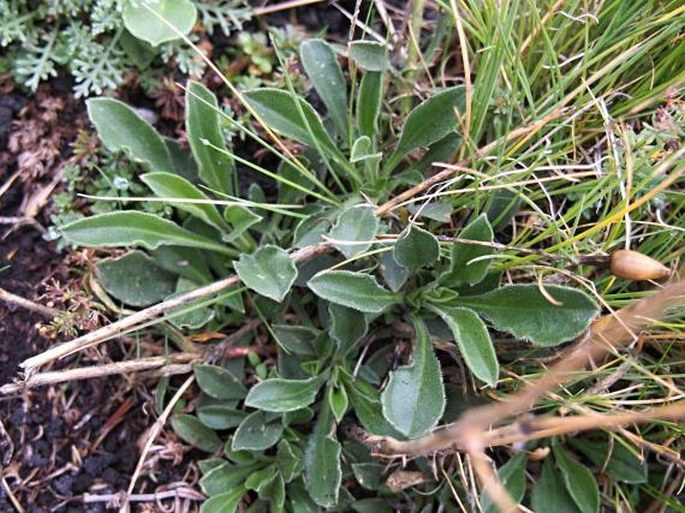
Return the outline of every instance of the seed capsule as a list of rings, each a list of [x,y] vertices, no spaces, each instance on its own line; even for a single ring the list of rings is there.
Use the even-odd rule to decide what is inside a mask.
[[[610,261],[610,269],[612,274],[617,277],[634,281],[657,280],[663,279],[668,277],[670,273],[669,269],[659,262],[641,253],[630,250],[617,250],[611,254]]]

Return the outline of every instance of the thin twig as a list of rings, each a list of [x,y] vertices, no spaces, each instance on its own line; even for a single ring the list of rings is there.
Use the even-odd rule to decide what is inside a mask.
[[[189,487],[180,487],[180,488],[145,494],[133,494],[128,497],[128,502],[150,502],[174,498],[180,498],[195,501],[203,501],[207,498],[202,494],[194,489]],[[82,496],[82,502],[86,504],[106,502],[115,506],[120,506],[126,499],[126,492],[120,492],[113,494],[104,494],[100,495],[87,493]]]
[[[26,511],[21,505],[18,500],[14,495],[9,485],[3,475],[0,479],[1,484],[4,489],[7,496],[14,507],[17,511],[17,513],[26,513]]]
[[[0,300],[35,312],[49,319],[54,318],[59,312],[59,310],[41,305],[10,292],[4,289],[0,288]]]
[[[292,0],[284,2],[273,5],[263,7],[259,7],[252,9],[254,15],[258,16],[275,13],[280,11],[293,9],[304,6],[322,2],[324,0]]]
[[[173,409],[182,396],[194,381],[194,376],[189,376],[169,402],[160,416],[149,430],[147,434],[147,439],[130,482],[123,505],[122,511],[128,511],[128,503],[133,492],[133,490],[143,468],[145,460],[156,438],[161,431]]]
[[[59,383],[90,379],[119,374],[126,374],[162,368],[171,364],[187,363],[202,360],[202,353],[180,353],[167,356],[157,356],[128,361],[116,362],[107,364],[56,371],[46,372],[29,376],[26,380],[19,383],[6,384],[0,387],[0,396],[13,394],[37,387]]]

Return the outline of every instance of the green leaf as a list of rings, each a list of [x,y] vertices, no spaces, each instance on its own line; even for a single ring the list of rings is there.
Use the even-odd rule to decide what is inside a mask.
[[[173,325],[180,329],[188,328],[189,329],[199,329],[213,319],[217,312],[217,310],[210,307],[202,305],[203,300],[202,298],[186,304],[166,310],[166,313]],[[178,280],[175,294],[166,299],[184,294],[196,289],[201,286],[189,280],[181,277]]]
[[[580,451],[598,467],[603,468],[606,473],[614,479],[621,482],[638,484],[647,482],[647,465],[631,451],[620,443],[614,443],[611,447],[608,441],[602,441],[572,440],[571,444]],[[608,455],[611,448],[611,456]]]
[[[324,403],[323,407],[313,433],[310,435],[305,453],[305,474],[307,489],[312,499],[322,507],[331,508],[338,502],[338,497],[342,476],[340,461],[341,447],[335,435],[334,424],[331,413]]]
[[[566,488],[576,505],[582,513],[595,513],[599,512],[600,504],[600,497],[598,485],[590,470],[570,457],[564,450],[556,445],[553,450],[556,462],[562,474]]]
[[[257,471],[252,473],[245,481],[245,487],[249,490],[260,491],[260,489],[266,485],[275,477],[277,470],[274,465],[270,465]]]
[[[261,382],[250,389],[244,403],[248,406],[271,412],[284,412],[297,410],[305,407],[313,403],[319,388],[322,382],[320,377],[315,377],[305,380],[292,380],[279,378],[269,379]]]
[[[348,271],[326,271],[315,276],[308,282],[308,286],[316,295],[333,303],[348,307],[365,313],[380,313],[390,306],[399,302],[401,298],[396,294],[391,293],[379,285],[374,277],[367,274]]]
[[[343,74],[335,54],[329,44],[320,39],[311,39],[303,42],[300,46],[300,55],[303,67],[322,101],[325,105],[337,129],[342,136],[346,136],[348,131],[347,102],[347,88]]]
[[[215,495],[204,501],[200,509],[200,513],[234,513],[238,506],[246,491],[242,486],[233,490]]]
[[[456,242],[451,246],[451,260],[449,272],[440,279],[440,283],[448,287],[457,287],[464,284],[474,285],[483,280],[487,273],[490,262],[488,259],[480,260],[470,263],[476,259],[493,254],[493,248],[485,246],[467,244]],[[485,214],[478,217],[461,231],[459,238],[468,240],[489,242],[493,241],[493,232]]]
[[[178,39],[182,35],[187,35],[195,24],[197,17],[197,9],[191,0],[160,0],[152,1],[142,0],[137,2],[126,2],[123,11],[123,19],[126,29],[137,38],[144,40],[155,46],[167,41]]]
[[[237,429],[231,447],[233,451],[245,450],[256,451],[262,451],[278,443],[283,433],[284,428],[282,423],[278,421],[268,422],[268,418],[266,413],[262,411],[255,411],[243,420]]]
[[[578,509],[567,491],[562,477],[554,467],[551,458],[546,458],[541,475],[533,488],[531,498],[531,504],[534,511],[539,512],[548,511],[556,513],[580,513]]]
[[[337,423],[341,421],[347,411],[349,403],[347,393],[343,387],[338,387],[328,386],[326,393],[326,398],[328,402],[328,405]]]
[[[524,496],[525,492],[525,472],[527,460],[527,455],[521,452],[512,458],[498,470],[499,477],[503,485],[515,502],[520,503]],[[499,513],[500,510],[494,504],[491,499],[487,494],[483,494],[481,501],[481,506],[484,513]],[[545,508],[537,511],[548,511],[558,513],[554,510]]]
[[[273,325],[272,328],[279,345],[284,348],[286,352],[301,356],[311,356],[316,355],[316,340],[320,333],[318,330],[306,326],[284,325]]]
[[[161,246],[154,250],[150,251],[150,255],[158,265],[168,271],[188,279],[196,283],[207,283],[212,280],[212,275],[207,263],[203,258],[200,250],[193,248],[173,246]]]
[[[328,308],[331,319],[330,335],[336,343],[338,347],[338,352],[343,355],[347,353],[353,346],[357,342],[367,333],[368,327],[368,322],[365,314],[353,309],[331,303]]]
[[[359,205],[343,210],[328,236],[334,240],[333,244],[347,258],[366,252],[375,238],[379,225],[379,219],[375,216],[373,208],[363,205]],[[347,244],[344,242],[365,242],[362,244]]]
[[[360,379],[355,379],[353,383],[347,382],[346,388],[351,405],[362,426],[372,434],[382,436],[389,436],[397,438],[400,434],[385,418],[382,413],[382,408],[379,391],[364,380]]]
[[[430,306],[431,310],[437,313],[449,327],[464,359],[471,372],[478,378],[492,386],[496,384],[498,377],[499,367],[492,341],[484,323],[473,311],[463,308],[452,308],[441,306]]]
[[[356,163],[371,159],[380,159],[383,155],[379,153],[372,154],[373,148],[371,139],[368,136],[364,135],[359,137],[354,142],[350,154],[350,163]]]
[[[89,117],[95,126],[99,136],[105,147],[111,151],[124,151],[132,160],[148,165],[152,171],[172,171],[174,167],[166,145],[161,137],[153,127],[132,109],[120,101],[110,98],[94,98],[86,101]]]
[[[393,248],[393,257],[399,264],[407,268],[412,274],[422,267],[433,264],[439,258],[439,244],[437,239],[430,233],[412,224],[403,230],[396,242]]]
[[[230,205],[225,208],[224,213],[225,220],[230,224],[231,228],[229,232],[222,235],[222,240],[225,242],[232,242],[243,236],[246,231],[255,225],[262,221],[263,217],[255,213],[251,210],[245,207],[238,205]]]
[[[409,276],[409,272],[408,269],[398,263],[394,257],[391,251],[386,251],[381,254],[379,258],[380,270],[384,280],[393,292],[397,292],[401,290]]]
[[[584,292],[564,286],[546,285],[544,290],[555,300],[560,302],[561,306],[553,305],[541,292],[536,284],[529,285],[514,285],[501,287],[483,295],[457,298],[454,305],[472,308],[489,319],[496,329],[508,332],[521,339],[526,339],[539,346],[554,346],[582,334],[599,311],[594,301]]]
[[[294,97],[288,92],[273,88],[263,88],[250,91],[244,93],[245,98],[250,105],[271,129],[289,138],[311,147],[315,148],[317,144],[323,149],[332,154],[339,154],[337,147],[325,129],[320,117],[308,102],[296,96],[304,115],[303,120],[298,109]]]
[[[211,250],[234,256],[234,251],[218,243],[187,230],[170,221],[153,214],[135,211],[120,211],[109,213],[101,214],[74,221],[61,227],[62,234],[69,242],[88,247],[100,247],[143,246],[149,249],[154,249],[163,245],[185,246]]]
[[[277,460],[279,469],[286,483],[291,481],[301,474],[304,469],[303,452],[299,447],[290,443],[287,440],[283,439],[278,443]]]
[[[301,479],[291,483],[288,487],[288,500],[291,506],[290,510],[294,513],[320,513],[320,509],[312,499],[305,489]]]
[[[193,368],[196,381],[203,392],[216,399],[221,399],[225,400],[234,399],[243,399],[246,395],[246,389],[242,382],[237,378],[227,369],[215,365],[199,364]]]
[[[223,430],[238,427],[247,416],[246,412],[235,409],[234,401],[227,403],[215,400],[206,399],[196,407],[196,414],[201,423],[211,429],[218,430]]]
[[[349,56],[358,66],[367,71],[378,72],[384,72],[388,67],[388,52],[386,46],[379,43],[368,41],[354,41],[349,44]]]
[[[174,415],[171,420],[171,425],[178,436],[188,443],[201,450],[207,452],[214,452],[221,448],[223,443],[214,430],[210,429],[202,424],[196,416],[188,415]]]
[[[260,247],[255,253],[249,255],[243,254],[238,261],[234,263],[234,267],[241,280],[246,286],[260,294],[279,302],[283,299],[290,289],[297,276],[297,270],[295,264],[286,251],[275,246],[268,245]]]
[[[161,198],[179,198],[191,200],[198,200],[209,201],[209,197],[194,185],[184,178],[176,174],[167,172],[154,172],[141,175],[141,179],[153,192],[157,196]],[[221,231],[226,231],[228,227],[214,205],[207,203],[197,203],[168,201],[168,204],[176,208],[200,219]]]
[[[356,113],[357,111],[357,122],[360,135],[371,138],[375,136],[379,129],[379,119],[381,110],[383,95],[383,73],[379,72],[367,71],[361,79],[357,100]]]
[[[192,183],[199,181],[197,165],[190,150],[182,145],[180,141],[167,137],[163,137],[165,144],[170,155],[173,166],[173,171],[187,180]]]
[[[225,493],[226,490],[232,490],[236,488],[244,489],[243,484],[246,478],[252,473],[262,466],[261,464],[247,464],[235,465],[225,461],[224,463],[212,469],[201,479],[199,483],[202,490],[207,496],[213,496]]]
[[[407,118],[397,147],[387,162],[385,172],[389,174],[407,153],[417,148],[428,146],[442,139],[451,132],[456,132],[460,125],[455,110],[464,112],[464,86],[456,86],[442,91],[424,101],[411,111]]]
[[[351,465],[355,478],[362,487],[371,490],[376,490],[383,485],[383,475],[385,471],[385,465],[371,462],[366,462],[362,463],[354,463]]]
[[[233,194],[234,189],[233,185],[235,178],[235,163],[227,154],[209,146],[206,142],[217,148],[225,149],[224,138],[221,131],[217,100],[214,94],[201,84],[190,80],[186,95],[186,127],[188,139],[193,155],[199,167],[198,171],[200,179],[209,187],[227,194]]]
[[[141,251],[133,251],[117,258],[109,258],[101,260],[96,264],[96,272],[98,280],[106,291],[114,298],[132,306],[141,307],[159,302],[174,291],[177,279],[176,275],[165,270],[159,266],[149,257]]]
[[[412,438],[423,435],[434,427],[442,415],[445,407],[445,395],[439,361],[433,351],[428,332],[423,322],[419,319],[415,319],[416,340],[411,364],[401,367],[390,373],[388,385],[381,395],[381,399],[384,417],[397,429],[406,436]]]

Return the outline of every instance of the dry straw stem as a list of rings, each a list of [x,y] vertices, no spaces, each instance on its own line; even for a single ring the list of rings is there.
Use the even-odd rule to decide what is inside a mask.
[[[121,513],[129,513],[130,509],[129,502],[131,495],[132,497],[135,485],[143,469],[145,460],[156,438],[162,430],[167,420],[177,403],[194,382],[194,376],[190,376],[184,382],[169,402],[160,416],[147,432],[146,437],[146,442],[141,453],[138,463],[131,478],[124,502],[120,510]]]
[[[5,289],[0,288],[0,300],[35,312],[49,319],[54,318],[59,312],[59,310],[42,305],[29,300],[5,290]]]
[[[126,374],[151,370],[155,369],[160,370],[167,366],[200,361],[202,356],[197,353],[180,353],[167,356],[156,356],[129,361],[117,362],[96,366],[85,367],[48,372],[33,375],[21,383],[6,384],[0,387],[0,397],[21,392],[28,389],[65,382],[69,382],[118,374]]]
[[[667,309],[682,304],[685,298],[685,279],[666,286],[654,294],[614,313],[599,318],[574,350],[546,372],[540,379],[502,401],[469,410],[456,422],[434,433],[412,441],[399,441],[389,437],[369,437],[364,441],[376,454],[387,457],[404,456],[413,457],[447,450],[470,451],[476,441],[470,438],[476,436],[483,446],[503,445],[599,427],[612,427],[634,422],[642,422],[657,419],[676,419],[685,417],[685,401],[658,408],[616,414],[542,418],[526,416],[507,426],[489,429],[508,418],[530,411],[538,398],[570,379],[573,373],[602,358],[610,348],[618,348],[635,340],[637,332],[664,315]]]

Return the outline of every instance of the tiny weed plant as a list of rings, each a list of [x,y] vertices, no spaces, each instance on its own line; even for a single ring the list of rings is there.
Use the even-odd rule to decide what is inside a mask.
[[[683,431],[671,421],[656,423],[649,442],[626,429],[590,437],[532,439],[511,452],[496,451],[497,474],[472,446],[416,453],[409,470],[397,458],[386,465],[369,450],[368,440],[420,441],[443,424],[451,423],[472,404],[497,402],[546,371],[540,363],[567,350],[559,345],[582,340],[602,308],[619,309],[643,294],[620,273],[614,276],[593,265],[617,250],[638,249],[662,262],[676,261],[682,249],[682,174],[683,107],[673,90],[683,84],[682,8],[675,2],[614,2],[589,7],[583,1],[540,8],[529,2],[436,2],[429,18],[415,8],[406,45],[359,39],[342,46],[311,38],[300,43],[298,77],[275,44],[271,61],[251,51],[254,67],[275,66],[283,73],[285,88],[230,89],[254,124],[237,123],[220,108],[216,96],[198,81],[185,84],[187,150],[159,133],[130,107],[109,97],[88,100],[88,112],[105,149],[123,153],[145,171],[136,177],[149,193],[117,200],[122,207],[61,225],[61,235],[75,246],[129,248],[123,256],[101,260],[94,271],[105,294],[124,309],[148,308],[27,362],[27,368],[134,329],[156,325],[182,348],[199,351],[191,341],[220,334],[224,339],[193,368],[199,394],[170,420],[177,435],[209,456],[199,461],[205,513],[236,511],[241,503],[248,511],[491,511],[519,502],[537,511],[599,512],[603,505],[642,510],[647,498],[666,495],[659,489],[664,469],[646,468],[643,450]],[[580,368],[564,390],[550,392],[525,407],[549,415],[597,415],[645,401],[666,402],[668,384],[656,376],[666,364],[669,348],[642,358],[616,350],[613,361],[597,371],[601,389]],[[168,215],[128,208],[133,201],[158,202],[174,210]],[[655,265],[642,278],[664,278],[665,266],[637,258],[625,265]],[[167,378],[158,387],[158,408],[165,410],[171,384]],[[245,139],[267,156],[258,160],[240,150]],[[664,331],[682,330],[682,319],[672,316],[661,322]],[[221,128],[227,122],[242,136],[227,141]],[[468,466],[480,477],[486,494],[477,494]],[[435,28],[430,37],[420,32],[423,20]],[[469,452],[468,465],[457,451]]]

